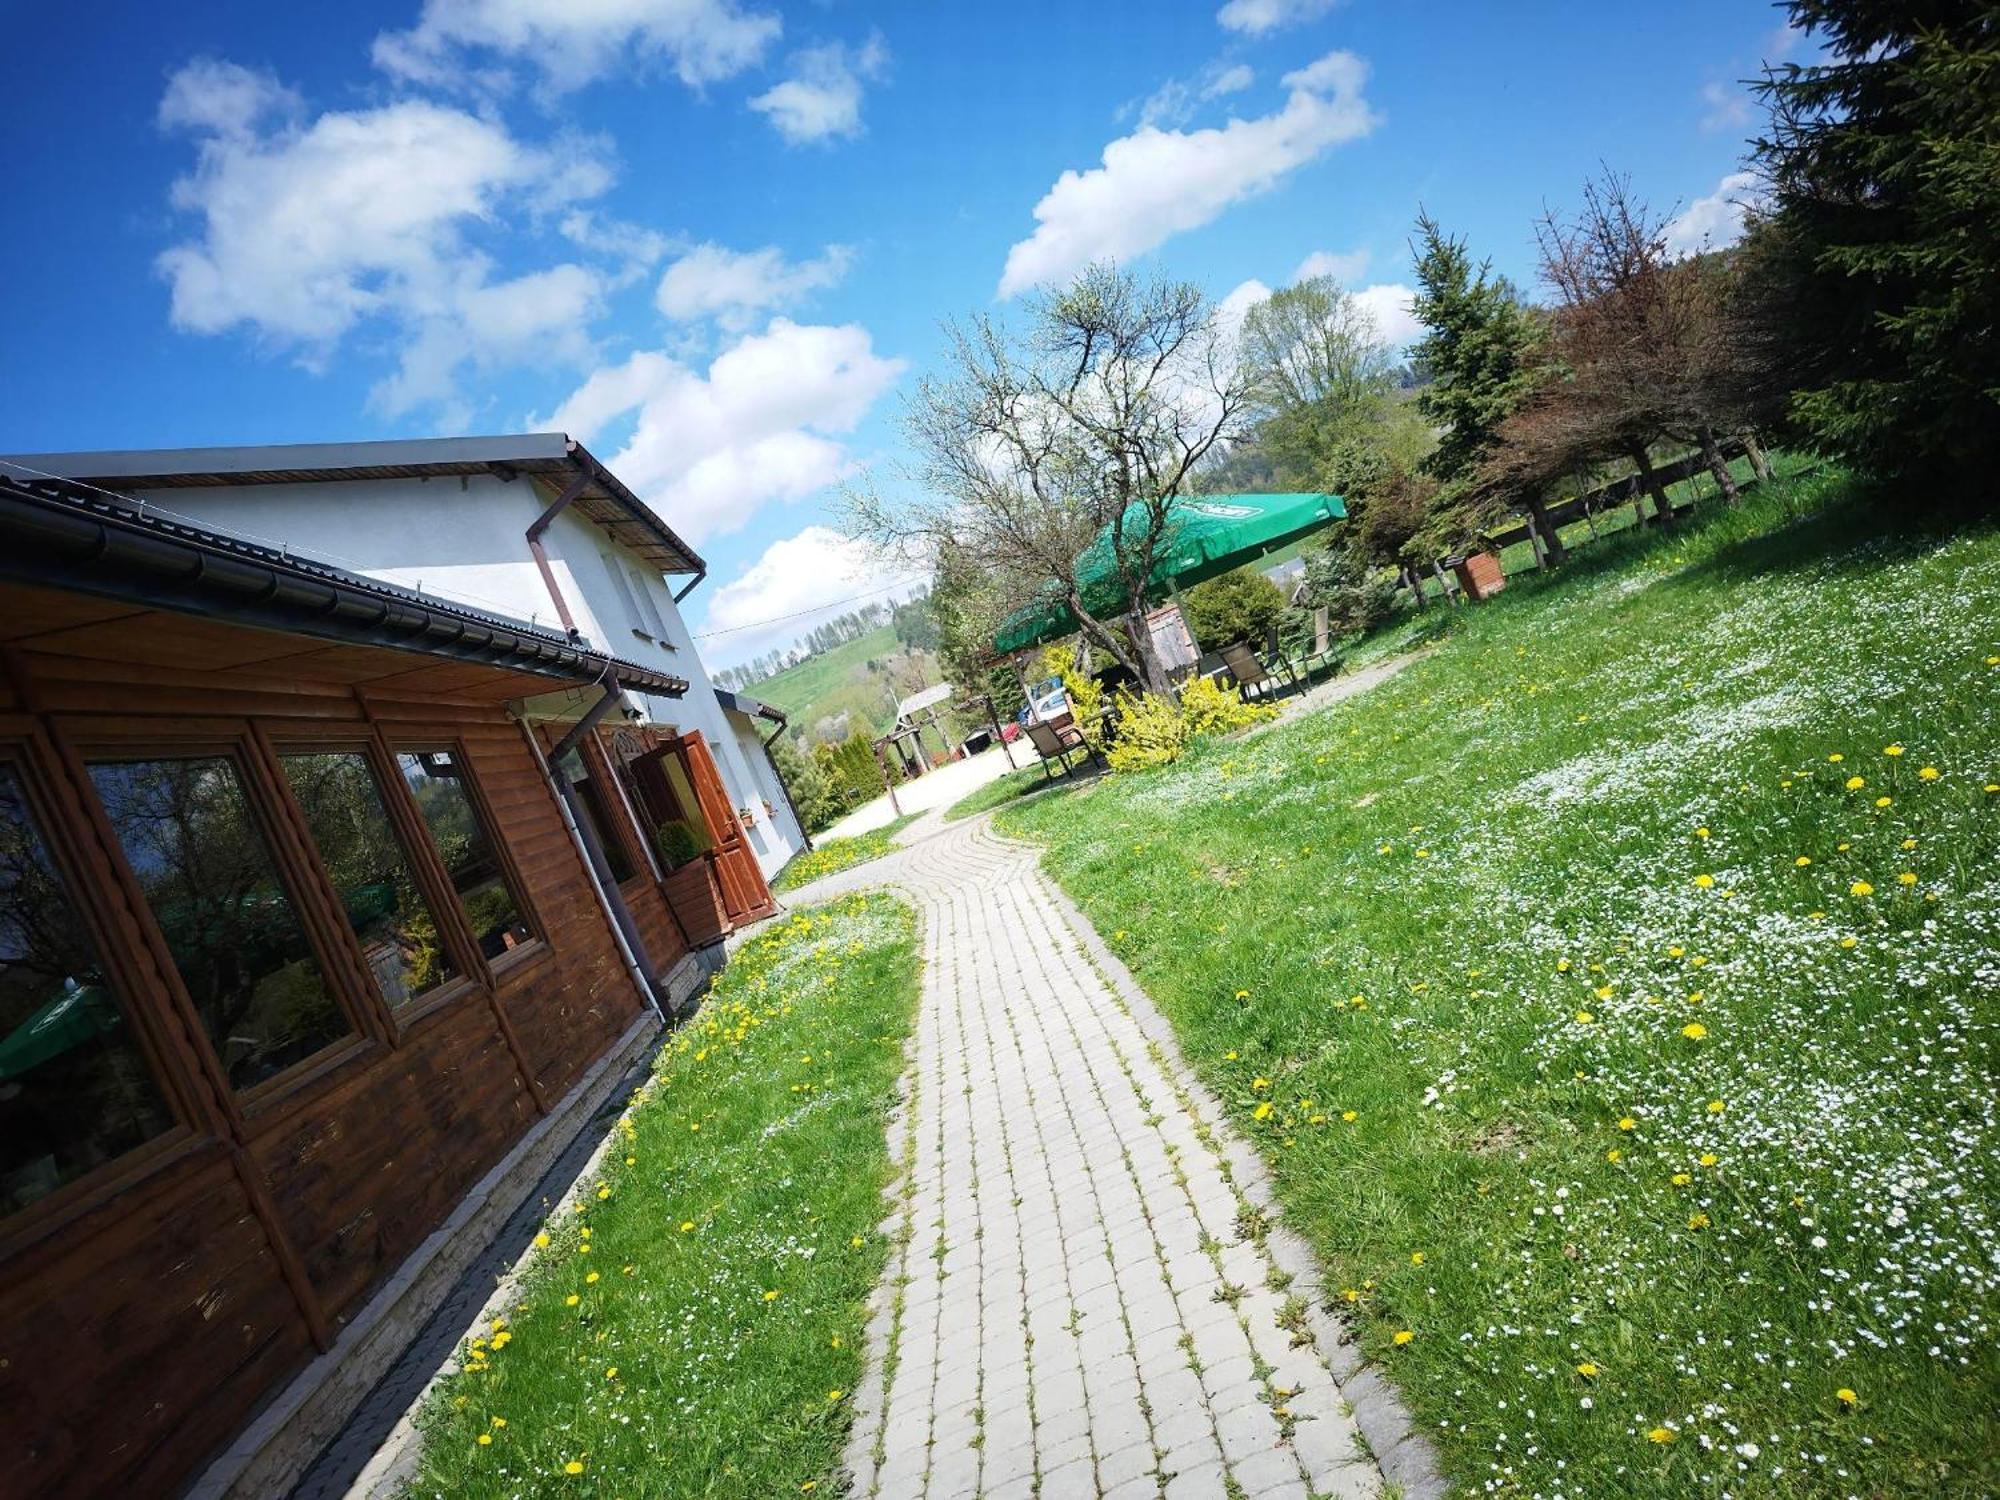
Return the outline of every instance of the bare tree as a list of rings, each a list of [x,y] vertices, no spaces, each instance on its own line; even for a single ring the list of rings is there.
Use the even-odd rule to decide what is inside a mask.
[[[1172,691],[1144,621],[1150,591],[1174,537],[1177,500],[1206,453],[1235,433],[1248,405],[1247,381],[1206,297],[1192,284],[1141,280],[1099,264],[1062,289],[1045,289],[1031,300],[1026,328],[1013,330],[987,315],[947,327],[949,372],[924,380],[905,406],[905,429],[914,457],[903,473],[921,498],[896,506],[871,490],[850,495],[851,528],[864,537],[931,560],[950,547],[1037,591],[1016,606],[1043,599],[1067,606],[1085,635],[1157,695]],[[1108,600],[1089,584],[1106,550],[1116,586]]]

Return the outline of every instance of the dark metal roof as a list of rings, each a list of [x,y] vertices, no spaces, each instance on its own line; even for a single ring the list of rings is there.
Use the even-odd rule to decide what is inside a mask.
[[[164,517],[135,504],[55,480],[27,485],[0,474],[0,581],[61,588],[347,644],[368,645],[441,657],[572,683],[614,679],[628,689],[668,696],[684,695],[688,681],[677,675],[587,650],[563,635]]]
[[[526,475],[560,491],[580,473],[591,481],[575,503],[585,516],[666,574],[702,573],[706,564],[673,530],[584,447],[562,432],[435,439],[32,454],[0,456],[0,470],[28,483],[49,475],[117,491],[373,480],[492,474],[507,480]]]
[[[750,717],[759,717],[783,726],[789,722],[786,715],[779,709],[743,694],[724,689],[717,688],[714,695],[725,710],[734,710]]]

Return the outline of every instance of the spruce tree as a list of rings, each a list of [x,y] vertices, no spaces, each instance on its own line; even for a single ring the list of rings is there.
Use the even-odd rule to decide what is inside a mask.
[[[1971,498],[1989,508],[2000,491],[1993,474],[2000,459],[2000,5],[1972,0],[1792,0],[1789,19],[1820,46],[1820,60],[1770,70],[1759,87],[1771,111],[1770,133],[1755,146],[1770,187],[1772,218],[1752,240],[1773,291],[1771,341],[1794,386],[1789,413],[1819,445],[1879,478],[1904,482],[1912,500]]]

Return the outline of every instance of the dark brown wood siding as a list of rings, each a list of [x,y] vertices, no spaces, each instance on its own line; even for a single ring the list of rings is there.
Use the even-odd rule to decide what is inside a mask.
[[[168,1135],[0,1221],[0,1482],[0,1495],[172,1494],[221,1450],[258,1406],[311,1359],[497,1161],[625,1032],[644,1008],[540,767],[520,728],[488,694],[398,702],[346,679],[393,681],[394,652],[330,654],[325,679],[270,676],[272,633],[203,628],[162,637],[157,613],[132,615],[122,638],[117,608],[87,601],[65,614],[43,592],[0,589],[0,751],[34,772],[41,812],[118,991],[178,1123]],[[354,1036],[243,1099],[232,1095],[82,771],[87,754],[107,741],[144,750],[226,742],[269,821],[273,846],[354,1024]],[[395,1013],[379,996],[275,770],[274,746],[361,745],[385,767],[399,746],[449,747],[461,758],[535,938],[487,964],[453,900],[432,902],[463,977]],[[410,806],[391,810],[432,895],[450,888]]]

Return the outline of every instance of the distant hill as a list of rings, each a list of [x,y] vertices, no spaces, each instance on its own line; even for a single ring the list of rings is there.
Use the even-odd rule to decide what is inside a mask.
[[[743,689],[748,695],[784,710],[794,731],[813,742],[815,727],[821,720],[844,712],[850,715],[850,727],[866,728],[871,735],[883,734],[892,719],[894,700],[916,690],[912,654],[898,641],[891,625],[884,626]],[[935,655],[919,651],[913,660],[922,665],[925,684],[942,680]],[[869,669],[871,660],[890,671]]]

